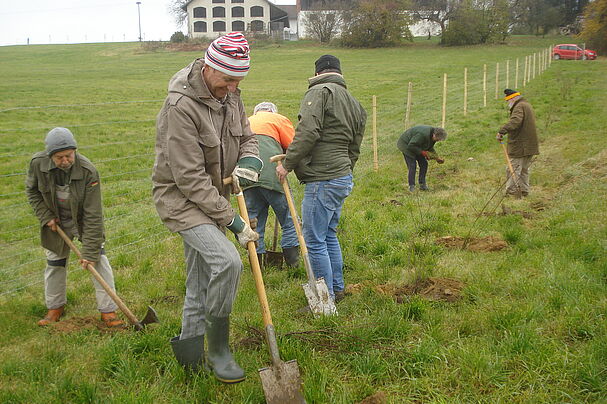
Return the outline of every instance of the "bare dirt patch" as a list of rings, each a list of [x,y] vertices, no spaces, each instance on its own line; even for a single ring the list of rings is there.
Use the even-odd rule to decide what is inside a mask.
[[[465,285],[464,283],[456,279],[435,277],[420,279],[410,284],[401,285],[391,284],[385,284],[372,286],[367,282],[356,284],[350,284],[346,286],[346,294],[356,294],[361,292],[364,287],[371,287],[377,292],[381,294],[393,297],[397,303],[402,303],[407,301],[408,297],[416,295],[431,301],[440,301],[453,302],[458,301],[461,297],[461,292]]]
[[[500,251],[508,247],[507,242],[496,237],[489,236],[481,238],[469,238],[450,236],[444,236],[435,240],[435,243],[450,248],[466,249],[471,251],[480,252]]]
[[[54,332],[65,334],[77,332],[84,330],[97,330],[103,333],[113,333],[126,330],[126,327],[108,327],[99,319],[92,317],[70,317],[72,318],[62,319],[59,322],[51,324],[52,330]]]
[[[367,397],[358,403],[361,404],[383,404],[387,401],[385,393],[380,391],[372,395]]]
[[[159,304],[166,303],[175,303],[180,302],[184,298],[179,296],[173,295],[167,295],[165,296],[161,296],[151,299],[150,302],[152,304],[161,303]]]

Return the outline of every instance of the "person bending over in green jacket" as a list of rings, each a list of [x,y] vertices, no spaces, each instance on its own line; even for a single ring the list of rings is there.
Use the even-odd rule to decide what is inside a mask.
[[[419,125],[406,130],[399,138],[397,144],[398,149],[402,152],[408,169],[408,179],[409,191],[413,192],[415,189],[415,178],[417,165],[419,164],[419,180],[420,190],[427,191],[426,176],[428,165],[427,160],[434,159],[440,164],[444,163],[444,159],[440,158],[434,148],[435,143],[447,139],[447,132],[443,128],[424,125]]]
[[[66,300],[67,261],[71,250],[56,231],[59,224],[70,238],[78,237],[82,242],[82,258],[79,262],[85,270],[90,263],[113,290],[114,288],[113,272],[104,250],[104,232],[101,195],[99,174],[91,162],[84,156],[77,152],[77,144],[71,131],[65,128],[58,127],[51,130],[45,138],[46,150],[35,154],[30,163],[26,183],[26,191],[28,200],[40,222],[41,243],[46,252],[47,264],[44,275],[45,287],[45,299],[48,312],[37,324],[43,327],[58,321],[63,317]],[[117,306],[100,284],[93,277],[98,307],[103,322],[111,328],[125,325],[116,315]]]

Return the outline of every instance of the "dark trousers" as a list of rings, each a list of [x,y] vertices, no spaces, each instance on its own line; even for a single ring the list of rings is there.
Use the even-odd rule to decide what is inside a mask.
[[[428,162],[424,156],[420,155],[414,158],[408,156],[403,153],[404,158],[408,169],[408,182],[409,186],[415,185],[416,168],[419,163],[419,184],[426,184],[426,175],[428,167]]]

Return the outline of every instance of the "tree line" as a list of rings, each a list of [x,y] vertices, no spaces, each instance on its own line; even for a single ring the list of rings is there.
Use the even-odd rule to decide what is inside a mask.
[[[423,22],[428,29],[429,37],[433,26],[443,45],[464,45],[503,42],[510,34],[527,34],[544,35],[566,27],[567,33],[584,34],[585,22],[593,21],[591,14],[596,16],[598,26],[607,24],[602,6],[607,0],[400,0],[360,0],[356,1],[336,0],[315,0],[305,18],[306,30],[311,37],[322,42],[328,42],[340,35],[340,43],[345,46],[368,47],[393,46],[412,38],[409,27],[416,22]],[[594,26],[595,32],[599,28]]]

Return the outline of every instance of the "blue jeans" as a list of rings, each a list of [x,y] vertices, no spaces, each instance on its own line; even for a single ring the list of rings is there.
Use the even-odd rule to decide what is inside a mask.
[[[266,252],[264,240],[265,229],[268,215],[268,207],[271,206],[277,217],[282,229],[281,245],[282,249],[299,246],[299,244],[293,221],[291,217],[285,195],[282,193],[260,187],[255,187],[244,190],[244,195],[250,220],[256,218],[258,221],[256,231],[259,235],[258,246],[256,250],[260,254]]]
[[[410,186],[415,185],[416,164],[419,164],[420,171],[419,172],[419,184],[426,184],[426,175],[428,167],[428,162],[424,156],[420,155],[414,158],[408,156],[403,153],[408,170],[408,183]]]
[[[344,291],[343,270],[343,261],[341,249],[337,236],[337,228],[344,201],[351,192],[353,187],[352,174],[330,180],[306,183],[302,207],[303,235],[307,246],[310,263],[316,278],[324,278],[331,295],[334,299],[334,292]]]

